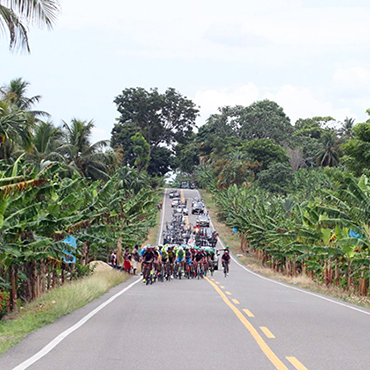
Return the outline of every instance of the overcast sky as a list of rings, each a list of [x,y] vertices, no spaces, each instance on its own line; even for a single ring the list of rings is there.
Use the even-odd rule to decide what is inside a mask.
[[[199,105],[201,114],[197,125],[203,124],[209,115],[217,112],[217,108],[226,105],[247,105],[266,98],[277,102],[294,123],[299,118],[330,115],[342,122],[346,116],[355,118],[357,123],[367,121],[366,109],[370,108],[370,0],[185,0],[137,0],[133,1],[115,0],[61,0],[62,11],[53,31],[31,29],[29,33],[31,49],[31,55],[9,53],[7,40],[1,34],[0,47],[0,85],[7,84],[12,79],[20,77],[30,82],[29,95],[41,95],[42,99],[37,108],[48,111],[56,125],[71,119],[94,120],[96,127],[92,140],[109,139],[115,120],[119,115],[112,100],[124,89],[131,87],[158,88],[161,93],[171,86]]]

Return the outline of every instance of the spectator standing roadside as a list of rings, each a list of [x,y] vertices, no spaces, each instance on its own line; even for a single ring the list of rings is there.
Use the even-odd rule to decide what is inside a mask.
[[[133,251],[132,252],[132,260],[133,274],[136,275],[137,267],[138,269],[138,264],[140,260],[139,250],[138,249],[138,245],[135,245],[135,247]]]
[[[117,268],[117,250],[114,250],[110,256],[110,259],[111,265],[113,268]]]
[[[126,247],[124,253],[123,252],[124,266],[124,270],[129,273],[130,273],[131,267],[131,261],[130,263],[131,255],[129,249],[129,247]]]

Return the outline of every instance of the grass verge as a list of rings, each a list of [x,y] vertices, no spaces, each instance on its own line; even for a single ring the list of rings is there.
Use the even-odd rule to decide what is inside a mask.
[[[0,355],[19,342],[26,336],[32,332],[79,308],[96,299],[105,293],[111,288],[125,281],[130,277],[128,274],[113,270],[95,272],[90,276],[68,283],[62,287],[56,288],[38,299],[24,306],[17,312],[12,313],[3,318],[0,322]]]
[[[237,234],[236,234],[224,224],[217,220],[217,208],[214,202],[212,194],[211,194],[204,190],[200,190],[201,195],[209,211],[214,226],[223,242],[229,246],[234,256],[238,256],[237,258],[239,262],[255,272],[266,277],[318,293],[337,298],[350,303],[365,307],[370,309],[370,301],[369,297],[360,296],[354,291],[347,291],[335,286],[331,286],[327,287],[320,283],[310,279],[308,276],[301,275],[296,277],[292,277],[281,274],[267,267],[262,265],[260,261],[254,257],[252,253],[242,253],[240,246],[240,240]]]

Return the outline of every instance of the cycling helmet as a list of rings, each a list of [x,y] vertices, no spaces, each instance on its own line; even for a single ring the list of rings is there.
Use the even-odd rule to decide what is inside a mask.
[[[230,248],[228,244],[227,246],[226,244],[225,249],[229,249]]]

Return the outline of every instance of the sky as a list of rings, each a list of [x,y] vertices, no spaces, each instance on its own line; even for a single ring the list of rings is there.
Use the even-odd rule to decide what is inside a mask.
[[[28,96],[42,95],[37,109],[49,112],[55,125],[73,119],[92,120],[96,123],[91,142],[110,138],[113,126],[119,115],[113,101],[124,89],[133,87],[156,88],[162,93],[170,86],[191,100],[201,109],[197,124],[201,125],[222,106],[249,105],[256,101],[270,99],[280,105],[293,124],[297,119],[318,116],[332,116],[339,124],[347,117],[355,118],[355,124],[369,119],[366,111],[370,106],[370,4],[368,0],[190,0],[184,1],[162,0],[104,0],[60,0],[62,10],[52,31],[29,28],[31,54],[9,52],[7,35],[0,34],[0,85],[8,84],[12,79],[21,77],[30,83]]]

